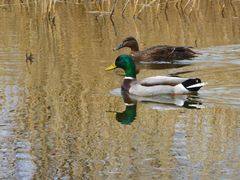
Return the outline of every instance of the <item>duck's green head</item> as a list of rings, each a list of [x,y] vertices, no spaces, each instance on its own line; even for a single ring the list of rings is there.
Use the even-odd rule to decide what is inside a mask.
[[[123,55],[118,56],[116,60],[115,59],[115,63],[111,65],[107,68],[105,70],[107,71],[112,70],[118,68],[122,68],[125,72],[125,76],[129,77],[136,78],[136,68],[133,60],[131,56],[123,54]]]

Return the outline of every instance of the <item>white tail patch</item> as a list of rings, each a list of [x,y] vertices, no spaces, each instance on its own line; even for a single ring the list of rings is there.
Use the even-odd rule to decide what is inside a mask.
[[[199,83],[192,85],[191,85],[186,88],[193,88],[202,87],[208,84],[206,83],[208,82],[202,82],[204,83]]]
[[[205,108],[206,107],[200,104],[191,104],[188,106],[193,107],[199,109]]]

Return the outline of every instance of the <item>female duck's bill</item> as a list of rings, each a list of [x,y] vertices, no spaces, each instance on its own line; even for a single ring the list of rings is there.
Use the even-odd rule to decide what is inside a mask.
[[[117,68],[122,68],[125,72],[125,76],[122,85],[122,90],[126,91],[131,94],[139,96],[153,96],[163,94],[184,94],[196,92],[202,87],[207,84],[206,83],[202,83],[200,79],[198,78],[181,78],[177,77],[159,76],[149,77],[144,79],[140,81],[137,81],[136,76],[136,68],[132,58],[128,55],[121,55],[119,56],[118,56],[114,64],[110,65],[109,67],[104,70],[108,71]]]

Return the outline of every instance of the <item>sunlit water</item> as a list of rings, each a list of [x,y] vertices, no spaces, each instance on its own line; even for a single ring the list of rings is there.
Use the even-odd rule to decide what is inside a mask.
[[[215,12],[203,14],[197,20],[194,14],[186,21],[173,9],[169,9],[168,22],[164,14],[160,13],[157,22],[146,12],[147,16],[142,16],[142,20],[124,19],[120,16],[115,17],[115,27],[107,17],[96,17],[92,14],[87,14],[78,6],[58,6],[55,26],[42,19],[24,11],[13,11],[8,8],[1,8],[0,57],[0,179],[155,179],[240,179],[240,49],[239,18],[231,16],[230,9],[224,18]],[[192,60],[177,61],[173,64],[151,63],[142,63],[139,79],[149,76],[158,75],[167,75],[187,77],[198,77],[209,84],[201,89],[197,95],[183,96],[160,96],[152,98],[128,97],[122,96],[119,89],[122,78],[117,72],[105,72],[104,69],[113,62],[118,54],[130,52],[124,49],[119,52],[113,52],[112,48],[128,35],[132,35],[139,39],[141,49],[158,43],[165,44],[197,45],[196,50],[202,54]],[[26,52],[32,52],[34,56],[33,63],[26,62],[25,57]],[[206,27],[203,31],[198,31],[199,24]],[[215,27],[221,27],[217,33]]]

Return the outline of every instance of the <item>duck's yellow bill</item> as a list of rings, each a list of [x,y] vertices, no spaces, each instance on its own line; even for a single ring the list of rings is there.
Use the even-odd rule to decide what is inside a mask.
[[[112,70],[116,68],[117,68],[115,64],[113,64],[111,65],[104,70],[108,71]]]

